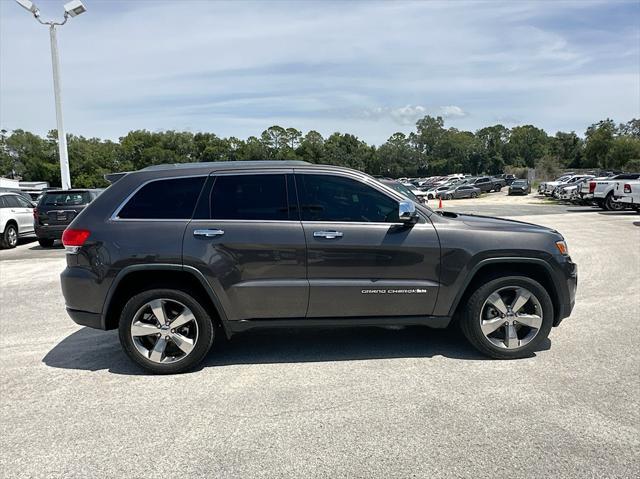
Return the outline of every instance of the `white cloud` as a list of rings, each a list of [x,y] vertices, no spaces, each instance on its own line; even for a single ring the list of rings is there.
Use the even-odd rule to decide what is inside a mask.
[[[518,118],[550,130],[557,128],[582,131],[587,124],[609,116],[621,122],[640,115],[640,40],[636,23],[639,7],[635,3],[555,2],[551,10],[546,2],[304,2],[294,8],[290,2],[198,2],[188,5],[166,2],[101,2],[91,0],[87,14],[71,20],[59,30],[65,122],[68,131],[78,134],[116,138],[131,129],[181,129],[187,127],[241,137],[258,134],[272,124],[319,130],[325,135],[335,131],[353,132],[369,142],[382,142],[400,126],[409,131],[416,120],[426,114],[446,116],[448,126],[473,129],[485,126],[499,117]],[[9,129],[22,128],[41,133],[55,127],[47,31],[14,3],[0,0],[0,127]],[[58,16],[63,0],[42,3],[43,17]],[[634,10],[623,16],[616,9]]]
[[[467,113],[463,109],[458,106],[452,105],[447,106],[440,106],[440,112],[444,118],[459,118],[467,116]]]

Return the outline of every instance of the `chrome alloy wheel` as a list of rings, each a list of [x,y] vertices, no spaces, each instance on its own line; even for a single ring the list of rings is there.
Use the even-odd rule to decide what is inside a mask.
[[[7,236],[8,244],[11,247],[15,247],[17,244],[18,237],[16,229],[14,227],[10,227],[7,232]]]
[[[516,349],[526,345],[537,336],[543,322],[543,313],[541,305],[538,299],[531,291],[518,286],[500,288],[491,294],[484,303],[480,315],[480,324],[482,332],[487,339],[496,346],[507,349]]]
[[[173,299],[154,299],[141,307],[136,313],[131,324],[130,334],[137,351],[145,358],[154,362],[164,364],[177,362],[189,355],[194,348],[198,338],[198,325],[192,311],[183,304]]]

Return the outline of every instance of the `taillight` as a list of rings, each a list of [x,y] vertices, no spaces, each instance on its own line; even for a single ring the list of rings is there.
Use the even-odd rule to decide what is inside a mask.
[[[33,208],[33,215],[34,221],[38,222],[38,210],[37,208]]]
[[[624,193],[630,193],[632,192],[630,184],[625,184],[624,187]]]
[[[77,253],[79,249],[86,241],[91,234],[89,230],[81,229],[74,229],[68,228],[64,230],[62,237],[62,241],[65,248],[69,253]]]
[[[596,188],[596,183],[594,182],[590,182],[589,185],[589,194],[594,193],[594,192]]]

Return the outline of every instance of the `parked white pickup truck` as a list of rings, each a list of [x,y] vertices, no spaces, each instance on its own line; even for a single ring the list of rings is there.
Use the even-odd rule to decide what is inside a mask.
[[[630,174],[621,174],[606,178],[595,178],[588,182],[588,189],[585,193],[585,185],[582,186],[581,195],[583,200],[595,203],[603,209],[616,211],[627,208],[626,204],[614,201],[613,197],[615,188],[617,183],[624,182],[624,180],[636,180],[640,179],[640,173],[632,173]]]
[[[615,202],[634,209],[640,214],[640,180],[625,181],[617,182],[614,190],[613,197]]]

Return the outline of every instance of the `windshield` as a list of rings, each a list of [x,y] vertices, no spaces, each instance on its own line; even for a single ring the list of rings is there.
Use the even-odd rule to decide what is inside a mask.
[[[391,187],[391,188],[400,193],[406,197],[414,201],[419,201],[419,200],[415,194],[409,189],[407,187],[400,183],[393,182],[391,183],[387,183],[387,186]]]
[[[80,191],[78,192],[67,192],[49,193],[45,194],[41,201],[41,205],[46,206],[76,206],[88,204],[91,199],[89,191]]]

